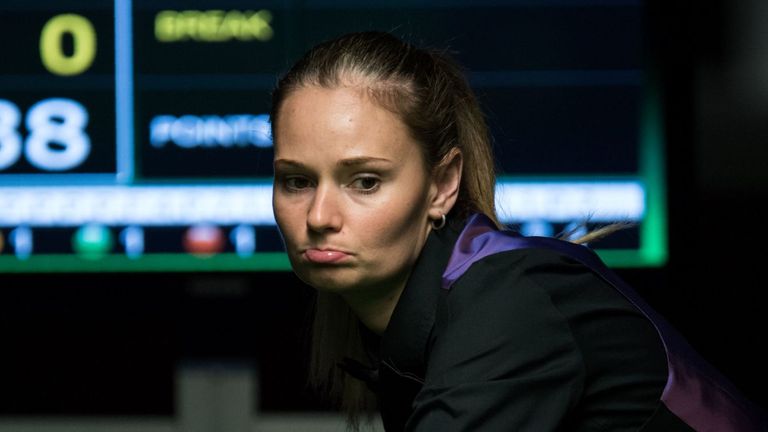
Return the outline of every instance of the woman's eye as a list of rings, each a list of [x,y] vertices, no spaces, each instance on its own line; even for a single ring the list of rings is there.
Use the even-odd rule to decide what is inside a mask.
[[[284,179],[284,185],[287,190],[292,191],[300,191],[305,189],[311,186],[311,182],[307,178],[301,177],[289,177]]]
[[[371,193],[377,190],[380,184],[380,179],[373,177],[361,177],[354,180],[352,184],[353,188],[362,193]]]

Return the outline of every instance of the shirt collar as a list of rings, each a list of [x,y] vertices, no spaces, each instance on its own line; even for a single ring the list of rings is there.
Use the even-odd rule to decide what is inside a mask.
[[[396,365],[400,371],[422,375],[424,371],[424,361],[427,342],[435,320],[435,314],[438,298],[441,292],[442,274],[448,263],[455,243],[460,233],[463,223],[454,223],[450,220],[442,229],[431,231],[419,256],[382,337],[380,350],[381,360]]]

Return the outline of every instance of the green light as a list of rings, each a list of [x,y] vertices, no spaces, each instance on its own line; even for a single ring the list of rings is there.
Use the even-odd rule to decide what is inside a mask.
[[[100,259],[97,267],[92,261],[74,255],[60,254],[35,254],[27,260],[22,261],[12,256],[0,256],[0,272],[22,273],[39,272],[125,272],[144,271],[149,272],[164,271],[193,271],[197,272],[218,271],[287,271],[291,269],[287,255],[283,252],[262,252],[243,259],[234,253],[224,253],[204,258],[200,258],[188,254],[166,253],[145,254],[138,258],[130,258],[121,254],[107,254]]]
[[[110,231],[106,226],[98,224],[88,224],[79,228],[75,233],[73,237],[72,244],[74,250],[80,258],[87,260],[99,260],[106,256],[112,249],[114,242],[113,237]]]
[[[645,102],[643,107],[640,142],[640,149],[639,171],[646,187],[646,213],[645,220],[641,228],[641,244],[639,264],[646,266],[663,266],[668,260],[667,229],[666,187],[663,169],[664,165],[664,156],[663,152],[664,144],[661,114],[658,95],[658,91],[654,85],[647,85]]]

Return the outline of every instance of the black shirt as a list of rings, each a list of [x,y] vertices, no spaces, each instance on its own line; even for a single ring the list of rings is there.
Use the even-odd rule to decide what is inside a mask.
[[[473,264],[448,290],[441,288],[441,278],[461,227],[449,225],[430,234],[380,342],[378,392],[383,421],[387,431],[620,431],[637,431],[660,407],[659,400],[667,378],[666,352],[653,325],[617,291],[588,268],[568,257],[547,249],[514,250],[491,255]]]

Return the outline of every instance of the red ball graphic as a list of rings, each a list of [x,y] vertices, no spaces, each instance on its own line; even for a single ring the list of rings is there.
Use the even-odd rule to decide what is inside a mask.
[[[223,230],[215,225],[204,224],[190,227],[186,232],[183,239],[183,244],[184,248],[188,253],[205,256],[212,255],[222,252],[224,248],[226,239]]]

